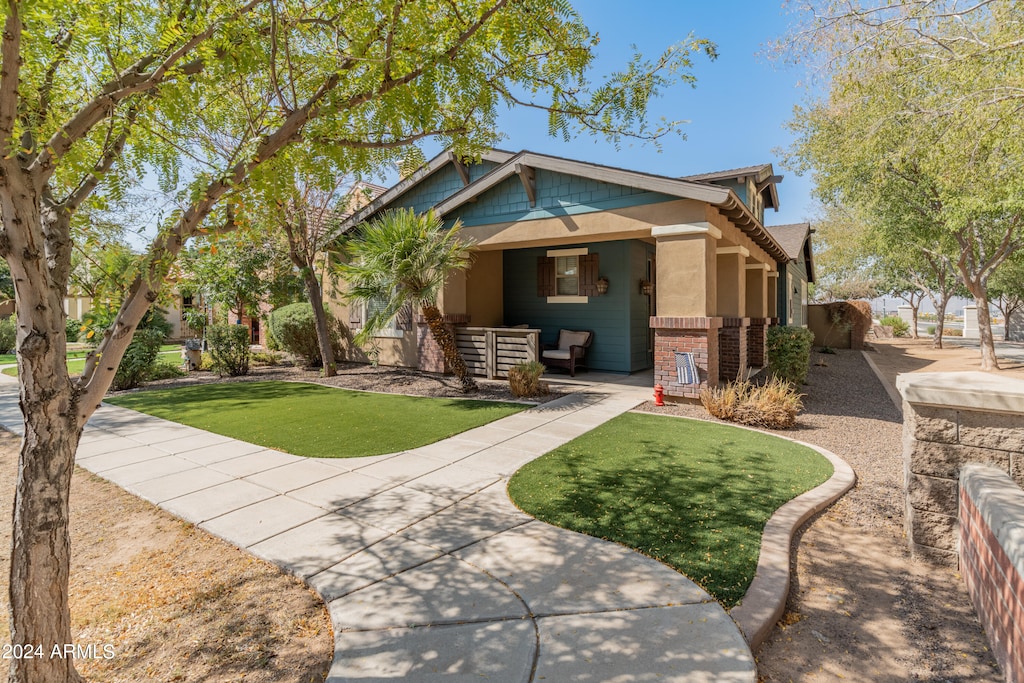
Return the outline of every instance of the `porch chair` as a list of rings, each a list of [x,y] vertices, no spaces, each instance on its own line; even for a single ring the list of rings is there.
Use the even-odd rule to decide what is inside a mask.
[[[541,362],[549,367],[553,366],[562,367],[568,369],[571,376],[575,376],[576,367],[583,364],[586,352],[592,343],[594,332],[589,330],[578,331],[562,329],[559,333],[557,345],[546,344],[542,345]]]

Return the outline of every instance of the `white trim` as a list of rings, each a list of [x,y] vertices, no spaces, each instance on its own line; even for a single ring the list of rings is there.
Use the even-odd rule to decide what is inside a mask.
[[[394,329],[388,329],[386,328],[379,331],[372,336],[375,338],[394,338],[399,339],[404,337],[405,332],[396,328]]]
[[[746,264],[746,270],[762,270],[767,271],[771,268],[768,264],[764,263],[757,263],[753,264]]]
[[[715,251],[718,255],[741,254],[744,258],[749,257],[749,250],[742,246],[730,246],[726,247],[720,247]]]
[[[707,222],[699,222],[691,224],[681,224],[652,227],[652,237],[663,237],[705,234],[710,236],[715,239],[721,239],[722,235],[721,231],[713,225]]]
[[[584,304],[589,302],[589,297],[585,296],[563,295],[556,296],[547,296],[547,303],[552,304],[578,304],[582,303]]]
[[[558,249],[549,250],[545,253],[547,257],[560,257],[584,255],[588,255],[588,248],[584,247],[582,248]]]
[[[768,273],[768,277],[773,278],[778,278],[780,272],[776,271],[769,271]]]

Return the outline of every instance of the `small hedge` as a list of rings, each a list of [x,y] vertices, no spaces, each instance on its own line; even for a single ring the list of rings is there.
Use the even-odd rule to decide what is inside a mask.
[[[308,367],[319,367],[323,366],[316,330],[316,323],[311,304],[306,301],[285,306],[272,312],[269,318],[270,333],[275,343],[283,350],[302,357]],[[326,312],[332,347],[336,359],[343,356],[339,340],[341,335],[340,325],[329,312]]]
[[[10,354],[15,352],[16,344],[16,337],[17,325],[15,315],[9,317],[0,321],[0,354]]]
[[[882,318],[880,321],[881,326],[891,327],[895,337],[908,337],[910,328],[909,324],[899,316],[888,315]]]
[[[250,331],[247,325],[230,325],[218,324],[206,327],[206,338],[209,344],[213,370],[221,375],[233,376],[243,376],[249,374],[250,364]]]
[[[768,329],[767,336],[767,352],[769,368],[774,376],[782,378],[795,384],[804,384],[809,369],[810,355],[814,337],[813,333],[808,328],[793,326],[776,326]]]

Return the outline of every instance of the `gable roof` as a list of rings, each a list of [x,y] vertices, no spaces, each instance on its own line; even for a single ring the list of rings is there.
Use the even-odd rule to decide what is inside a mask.
[[[802,223],[771,226],[765,226],[785,251],[790,261],[797,261],[803,252],[807,263],[808,281],[814,282],[812,250],[810,248],[810,236],[813,232],[809,223]]]
[[[380,194],[371,202],[367,204],[343,221],[338,232],[342,233],[366,219],[391,203],[438,171],[450,164],[457,165],[463,165],[462,161],[456,158],[455,154],[449,150],[445,150],[434,157],[395,185]],[[492,148],[481,155],[481,159],[499,164],[503,163],[513,156],[512,152]]]
[[[747,177],[752,177],[758,193],[769,195],[765,198],[765,207],[778,211],[779,203],[776,185],[783,180],[783,176],[774,174],[772,163],[757,165],[687,176],[680,178],[689,181],[715,183],[719,181],[734,180],[741,180]]]
[[[481,195],[508,178],[534,168],[583,177],[595,180],[708,203],[714,206],[770,255],[778,261],[789,260],[789,256],[733,190],[723,185],[664,176],[567,159],[523,150],[517,154],[496,150],[482,158],[501,164],[436,204],[433,208],[440,216],[444,216]],[[455,158],[448,153],[442,153],[373,202],[340,224],[340,232],[347,231],[385,206]]]

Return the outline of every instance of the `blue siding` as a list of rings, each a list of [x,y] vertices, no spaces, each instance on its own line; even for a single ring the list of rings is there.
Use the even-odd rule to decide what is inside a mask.
[[[397,198],[397,200],[384,208],[413,208],[417,213],[425,212],[433,206],[464,187],[462,180],[453,165],[448,164],[421,182],[409,191]],[[469,166],[469,174],[471,183],[497,167],[496,163],[485,161]]]
[[[578,214],[675,200],[675,197],[620,185],[606,183],[587,178],[567,175],[541,169],[535,169],[536,193],[536,207],[531,207],[519,177],[513,175],[481,195],[475,203],[466,204],[448,218],[459,217],[466,226]]]
[[[547,248],[512,250],[503,252],[505,324],[513,325],[525,323],[542,330],[541,343],[556,343],[560,328],[594,330],[594,340],[587,354],[587,366],[592,369],[619,372],[629,372],[634,369],[631,352],[632,339],[630,330],[631,310],[634,306],[632,265],[633,242],[629,241],[606,242],[561,246],[557,248],[587,247],[590,253],[599,254],[599,271],[611,281],[607,295],[590,298],[587,304],[548,304],[546,298],[537,296],[537,258],[546,255]]]

